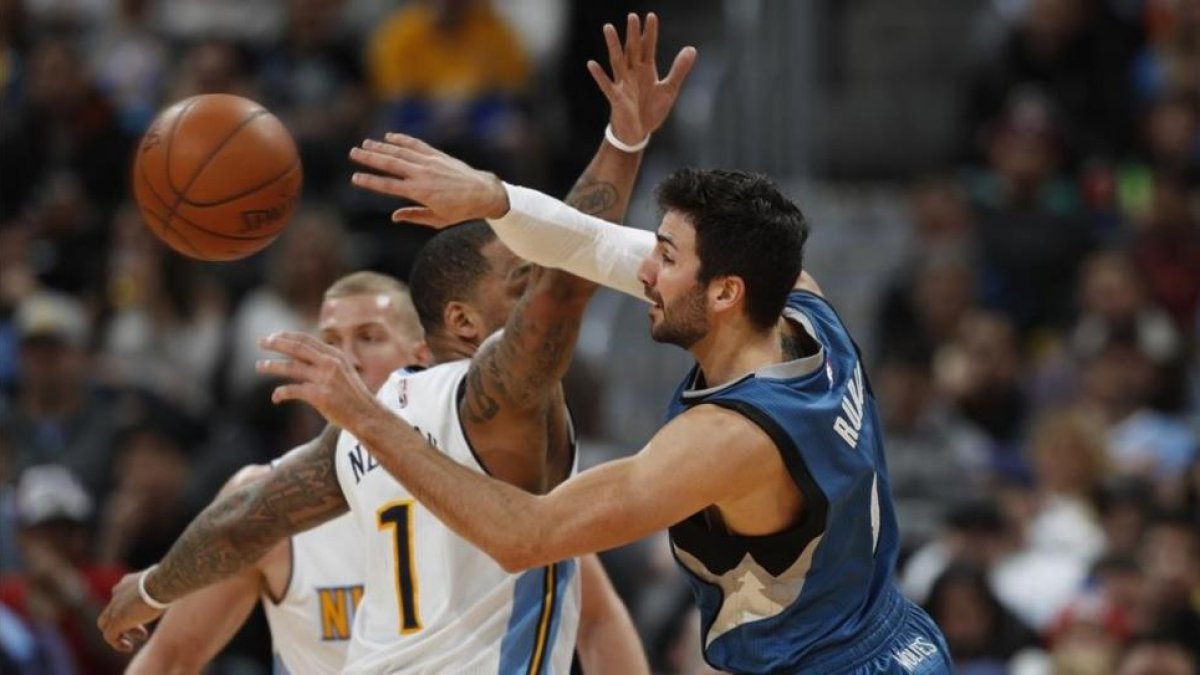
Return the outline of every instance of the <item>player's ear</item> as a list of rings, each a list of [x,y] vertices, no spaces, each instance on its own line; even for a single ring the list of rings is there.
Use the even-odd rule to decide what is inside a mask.
[[[416,346],[414,350],[414,358],[416,363],[427,367],[433,365],[433,359],[431,350],[425,340],[421,340]]]
[[[709,292],[709,298],[714,310],[718,312],[734,307],[744,298],[745,290],[744,280],[737,276],[725,276],[716,278],[710,283]]]
[[[474,308],[467,304],[459,301],[452,301],[446,304],[443,314],[443,323],[446,329],[450,334],[476,345],[484,339],[482,318]]]

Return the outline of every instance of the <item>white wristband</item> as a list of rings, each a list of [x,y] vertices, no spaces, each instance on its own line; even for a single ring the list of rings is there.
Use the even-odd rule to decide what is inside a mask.
[[[166,610],[170,605],[170,603],[163,603],[156,600],[149,594],[145,586],[146,579],[149,573],[156,569],[159,565],[155,564],[143,571],[138,578],[138,592],[141,600],[146,604],[152,608],[159,611]]]
[[[605,127],[605,138],[607,142],[617,149],[623,152],[633,154],[641,151],[648,145],[651,135],[647,134],[640,142],[630,145],[623,142],[617,138],[610,123]]]

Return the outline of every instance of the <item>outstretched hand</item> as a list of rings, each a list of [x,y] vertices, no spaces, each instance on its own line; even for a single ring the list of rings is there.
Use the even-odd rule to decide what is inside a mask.
[[[647,14],[644,29],[637,14],[630,13],[627,18],[625,45],[621,44],[616,28],[611,24],[606,24],[603,29],[612,75],[611,79],[601,65],[595,61],[589,61],[586,66],[609,103],[611,110],[610,122],[617,139],[630,145],[638,143],[662,125],[677,99],[683,83],[694,65],[697,54],[694,47],[685,47],[677,54],[666,78],[660,80],[656,59],[659,24],[658,17],[653,13]]]
[[[297,399],[309,403],[332,425],[344,429],[353,429],[376,404],[375,399],[343,352],[307,334],[295,332],[279,332],[259,341],[260,347],[284,356],[287,360],[259,360],[256,365],[257,373],[286,378],[292,382],[276,387],[272,394],[274,404]]]
[[[500,180],[493,174],[475,169],[463,162],[413,137],[397,133],[387,133],[384,142],[367,140],[350,151],[351,160],[380,173],[356,172],[351,179],[355,185],[372,191],[413,201],[420,205],[397,209],[392,215],[393,221],[407,221],[440,229],[472,219],[501,217],[509,210],[507,194]]]

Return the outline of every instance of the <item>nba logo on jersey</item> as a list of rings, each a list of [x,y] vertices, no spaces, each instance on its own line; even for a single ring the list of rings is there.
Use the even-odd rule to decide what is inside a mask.
[[[408,403],[408,380],[400,380],[398,383],[397,399],[398,407],[402,409],[407,407]]]

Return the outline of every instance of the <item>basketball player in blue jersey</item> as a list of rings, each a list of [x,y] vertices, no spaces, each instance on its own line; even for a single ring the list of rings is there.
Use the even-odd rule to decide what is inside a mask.
[[[410,498],[350,435],[333,429],[288,456],[259,481],[221,497],[191,524],[159,565],[121,580],[99,623],[110,645],[127,651],[166,604],[248,567],[281,538],[294,535],[350,510],[368,546],[366,588],[355,620],[347,666],[350,672],[567,672],[579,617],[576,561],[557,560],[525,575],[510,574]],[[414,271],[414,303],[421,309],[420,288],[428,283],[441,287],[443,300],[432,313],[419,312],[438,365],[422,372],[395,372],[381,390],[379,399],[418,426],[451,460],[532,491],[543,492],[574,472],[574,448],[560,384],[593,284],[559,271],[536,269],[514,257],[481,222],[438,235],[430,245],[480,230],[488,236],[454,240],[472,249]],[[621,143],[663,123],[695,54],[684,49],[666,79],[660,81],[652,61],[658,20],[648,17],[645,33],[632,15],[624,51],[611,25],[605,31],[611,51],[629,65],[601,83],[612,107],[612,127],[594,160],[572,192],[572,201],[616,221],[625,212],[641,152]],[[641,655],[612,672],[639,672],[646,668]],[[455,282],[469,277],[471,288]]]
[[[445,523],[513,571],[628,543],[667,527],[677,560],[686,572],[701,613],[704,656],[718,670],[752,673],[952,673],[946,642],[930,617],[900,594],[891,579],[899,544],[876,405],[856,344],[801,264],[808,227],[799,209],[765,177],[736,171],[679,170],[658,187],[664,215],[656,233],[613,227],[536,192],[507,185],[409,137],[393,135],[351,153],[358,162],[391,176],[358,175],[357,184],[417,201],[393,217],[438,226],[468,217],[486,217],[515,253],[543,265],[553,265],[648,299],[651,336],[689,350],[697,362],[669,404],[666,424],[637,455],[585,471],[542,496],[531,495],[445,460],[411,427],[372,398],[333,350],[301,334],[276,334],[262,344],[288,358],[259,364],[260,370],[294,380],[274,392],[275,401],[305,400],[354,436],[419,500]]]

